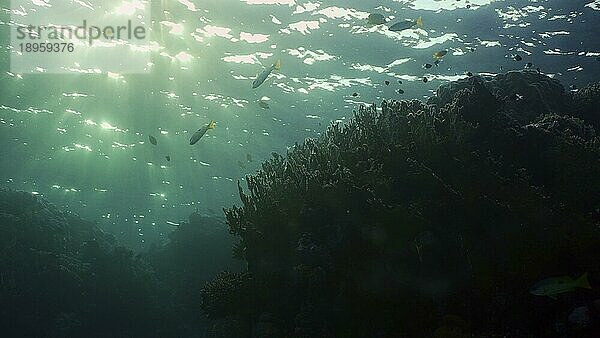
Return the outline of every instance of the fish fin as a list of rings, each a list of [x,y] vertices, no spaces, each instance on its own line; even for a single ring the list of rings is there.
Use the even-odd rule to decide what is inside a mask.
[[[591,285],[590,285],[588,276],[588,272],[585,272],[583,275],[576,280],[576,285],[582,288],[592,289]]]
[[[419,27],[423,27],[423,20],[421,16],[419,16],[416,20],[416,25]]]
[[[281,63],[279,59],[275,62],[274,67],[275,70],[280,70],[281,67]]]
[[[211,120],[208,126],[209,129],[215,129],[216,126],[216,122],[215,122]]]

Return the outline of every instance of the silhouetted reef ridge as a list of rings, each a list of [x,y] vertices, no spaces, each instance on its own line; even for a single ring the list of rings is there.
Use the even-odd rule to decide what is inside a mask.
[[[389,336],[426,337],[444,331],[444,318],[458,318],[468,324],[458,329],[463,335],[559,336],[569,310],[589,298],[599,296],[597,291],[574,293],[557,302],[527,293],[530,286],[544,278],[557,275],[579,275],[587,271],[598,278],[600,244],[600,144],[595,129],[599,112],[593,108],[600,98],[597,83],[571,95],[558,81],[534,71],[504,73],[495,77],[474,76],[441,86],[427,104],[417,101],[385,101],[379,106],[361,106],[347,124],[332,124],[323,137],[297,144],[284,157],[276,154],[256,174],[246,177],[247,189],[238,186],[242,204],[225,210],[229,230],[241,238],[234,251],[249,265],[244,278],[219,277],[203,290],[205,310],[210,317],[228,317],[260,337],[266,329],[273,336],[315,337],[320,336]],[[237,285],[246,291],[248,278],[254,281],[253,299],[241,298],[236,306],[228,302],[228,314],[212,305]]]
[[[232,239],[225,229],[222,219],[204,216],[194,213],[173,232],[166,243],[153,246],[148,253],[138,254],[120,245],[113,236],[103,231],[97,224],[83,220],[72,213],[62,212],[39,196],[29,193],[0,189],[0,328],[2,337],[167,337],[202,336],[207,324],[200,309],[199,293],[202,285],[223,269],[240,270],[240,264],[231,258]]]

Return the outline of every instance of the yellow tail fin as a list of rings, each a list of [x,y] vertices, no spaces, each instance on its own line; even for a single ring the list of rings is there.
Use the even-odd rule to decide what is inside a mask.
[[[421,16],[419,16],[416,21],[416,25],[419,27],[423,27],[423,20]]]
[[[215,122],[211,120],[208,126],[209,129],[214,129],[216,126],[216,122]]]
[[[275,62],[274,67],[275,70],[280,70],[281,67],[281,63],[279,59]]]
[[[585,272],[581,277],[576,280],[576,285],[582,288],[592,289],[591,285],[590,285],[588,276],[588,272]]]

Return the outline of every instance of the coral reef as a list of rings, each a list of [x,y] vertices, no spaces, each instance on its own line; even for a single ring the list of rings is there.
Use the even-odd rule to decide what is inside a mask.
[[[75,215],[61,211],[38,196],[23,192],[0,190],[0,305],[0,325],[4,337],[46,336],[59,337],[112,337],[197,336],[206,331],[207,323],[200,309],[202,285],[222,269],[241,270],[241,264],[232,259],[233,238],[228,234],[222,219],[192,214],[190,220],[171,233],[168,242],[154,247],[148,253],[137,254],[119,245],[112,236],[102,231],[96,224],[84,221]]]
[[[119,247],[111,236],[104,233],[95,224],[84,221],[74,215],[60,211],[40,198],[29,193],[0,190],[0,305],[0,326],[5,336],[85,336],[92,332],[97,336],[148,335],[157,332],[158,306],[154,301],[157,288],[151,268],[129,250]]]
[[[429,99],[428,103],[437,105],[441,107],[452,102],[460,91],[467,90],[476,90],[475,97],[479,100],[487,100],[490,106],[485,106],[489,112],[493,112],[497,105],[502,105],[501,109],[512,113],[513,117],[518,121],[525,123],[532,120],[540,114],[556,113],[561,114],[566,113],[571,104],[571,98],[559,81],[548,77],[535,71],[524,71],[522,72],[510,72],[492,77],[478,75],[441,85],[438,89],[435,96]]]
[[[600,107],[600,83],[594,83],[576,92],[573,97],[574,104],[575,108],[573,112],[576,116],[581,118],[594,126],[596,130],[600,129],[600,112],[598,107]]]
[[[457,329],[460,334],[525,336],[559,336],[557,322],[566,323],[564,312],[598,293],[581,291],[568,295],[559,302],[530,295],[526,290],[538,280],[554,275],[575,275],[587,271],[593,276],[599,275],[598,254],[600,247],[600,143],[593,127],[580,118],[590,115],[578,108],[599,99],[592,86],[574,99],[557,81],[535,72],[513,72],[492,78],[473,77],[441,87],[427,105],[417,101],[385,101],[379,106],[360,107],[346,125],[332,124],[323,137],[298,144],[284,157],[276,154],[254,175],[246,177],[248,191],[239,186],[242,205],[224,210],[230,231],[241,238],[234,250],[247,264],[247,274],[260,281],[251,292],[265,296],[258,303],[241,301],[214,309],[213,302],[205,303],[206,310],[223,318],[232,315],[255,332],[263,325],[265,312],[273,329],[289,336],[399,336],[422,337]],[[246,290],[248,285],[221,274],[207,289],[236,294],[230,287]]]

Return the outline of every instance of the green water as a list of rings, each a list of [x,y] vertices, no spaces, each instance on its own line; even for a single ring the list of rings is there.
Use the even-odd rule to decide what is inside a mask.
[[[74,69],[70,74],[17,74],[10,71],[7,35],[11,26],[9,6],[4,2],[0,28],[2,39],[0,119],[0,181],[5,187],[33,192],[84,217],[96,220],[127,243],[137,248],[161,239],[181,221],[193,210],[208,214],[222,214],[220,209],[238,202],[236,182],[255,170],[274,152],[283,153],[297,142],[320,135],[331,122],[348,120],[357,105],[389,99],[427,98],[443,82],[464,77],[466,72],[495,74],[501,70],[522,69],[528,61],[567,84],[588,82],[592,78],[600,45],[589,37],[590,22],[598,22],[598,4],[582,1],[429,1],[370,1],[308,2],[289,0],[224,1],[152,1],[150,39],[157,49],[149,52],[152,65],[148,74],[82,74]],[[424,26],[397,32],[387,31],[387,25],[371,26],[365,22],[369,13],[383,13],[389,22],[423,17]],[[281,59],[282,70],[273,72],[260,88],[251,89],[252,79],[277,59]],[[188,146],[189,135],[213,119],[218,124],[196,145]],[[421,65],[433,62],[432,53],[441,50],[450,51],[437,68],[424,69]],[[257,102],[263,97],[270,107],[264,110]],[[148,143],[150,134],[158,140],[156,147]],[[512,59],[516,52],[524,57],[520,63]],[[92,16],[95,11],[75,2]],[[120,5],[109,1],[105,7]]]

